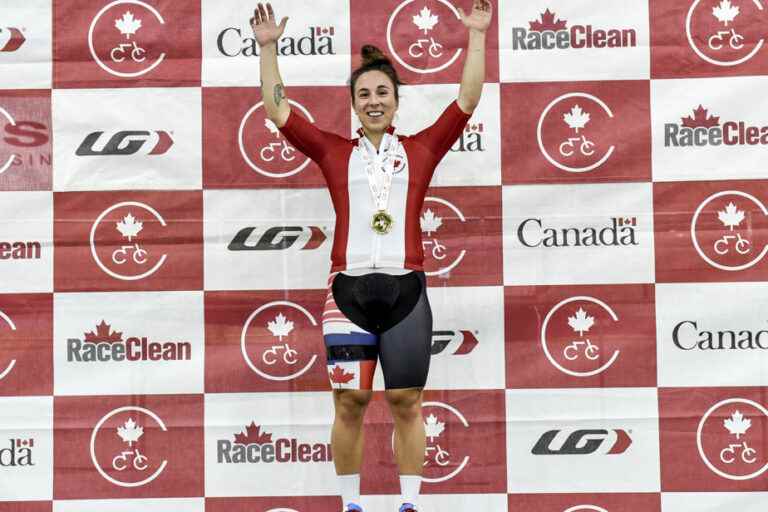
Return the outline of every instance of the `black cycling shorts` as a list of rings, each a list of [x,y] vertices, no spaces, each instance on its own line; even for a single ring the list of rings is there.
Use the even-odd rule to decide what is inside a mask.
[[[380,360],[386,389],[409,388],[424,388],[429,370],[432,329],[432,315],[426,292],[426,278],[423,272],[414,272],[402,275],[374,273],[357,276],[335,273],[329,277],[327,298],[323,315],[323,331],[329,376],[332,388],[371,390],[376,363]]]

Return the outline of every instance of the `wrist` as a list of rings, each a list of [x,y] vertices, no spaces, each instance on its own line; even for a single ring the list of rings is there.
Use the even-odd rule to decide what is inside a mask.
[[[259,46],[262,51],[265,50],[270,50],[274,49],[276,52],[277,47],[277,43],[276,41],[272,41]]]

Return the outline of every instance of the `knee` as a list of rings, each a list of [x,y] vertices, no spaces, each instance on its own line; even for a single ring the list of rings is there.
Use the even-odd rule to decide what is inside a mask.
[[[393,415],[396,419],[404,421],[413,421],[417,419],[421,420],[421,409],[422,389],[395,389],[393,390],[386,390],[385,395]]]
[[[346,423],[356,423],[362,421],[365,410],[372,397],[372,391],[355,390],[345,389],[338,389],[334,391],[334,399],[336,416]]]

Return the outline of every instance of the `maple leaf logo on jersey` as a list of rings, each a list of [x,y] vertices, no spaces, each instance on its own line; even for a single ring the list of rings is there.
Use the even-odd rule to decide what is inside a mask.
[[[250,425],[246,426],[246,431],[234,435],[235,443],[244,445],[255,444],[260,445],[268,443],[272,443],[272,433],[262,432],[260,426],[256,425],[253,420]]]
[[[743,221],[745,217],[745,212],[737,209],[736,205],[732,201],[726,206],[725,210],[718,211],[718,218],[725,226],[730,228],[731,231]]]
[[[571,110],[570,112],[563,115],[564,122],[571,128],[575,130],[578,135],[579,129],[583,129],[590,120],[590,114],[583,111],[583,110],[577,103]]]
[[[413,15],[413,22],[421,31],[422,29],[426,35],[438,22],[438,16],[431,13],[431,12],[426,6],[420,11],[419,15]]]
[[[732,22],[739,13],[740,12],[740,8],[731,4],[730,0],[722,0],[718,6],[713,8],[713,15],[721,22],[727,27],[729,22]]]
[[[130,212],[128,213],[121,222],[116,222],[116,227],[119,232],[125,237],[127,237],[130,243],[132,237],[136,237],[143,228],[143,222],[137,222]]]
[[[136,31],[141,27],[142,23],[140,19],[135,19],[133,15],[130,11],[126,11],[121,18],[115,20],[115,27],[129,40],[131,35],[135,35]]]
[[[137,425],[131,417],[125,422],[124,426],[117,427],[117,432],[120,438],[130,446],[140,438],[143,434],[143,428]]]
[[[103,320],[97,325],[95,333],[92,331],[84,333],[84,342],[97,343],[104,342],[113,343],[122,341],[122,332],[111,331],[111,325],[107,323]]]
[[[337,365],[333,367],[333,371],[329,372],[330,380],[334,383],[341,384],[345,384],[349,382],[354,379],[355,374],[352,372],[346,372],[341,366]]]
[[[588,316],[586,312],[583,308],[579,308],[574,316],[568,318],[568,323],[575,332],[579,332],[579,335],[582,337],[584,332],[589,330],[594,324],[594,317]]]
[[[556,20],[555,14],[548,9],[539,16],[542,19],[529,22],[530,30],[539,32],[550,31],[556,32],[567,28],[567,21],[563,20]]]
[[[747,430],[751,427],[752,423],[750,419],[745,419],[743,415],[740,411],[736,410],[731,417],[724,420],[724,425],[727,430],[738,439],[741,435],[745,435]]]
[[[694,112],[693,116],[682,118],[682,126],[692,128],[704,127],[707,128],[717,126],[720,124],[720,120],[719,116],[714,116],[707,111],[701,104],[699,107],[692,112]]]

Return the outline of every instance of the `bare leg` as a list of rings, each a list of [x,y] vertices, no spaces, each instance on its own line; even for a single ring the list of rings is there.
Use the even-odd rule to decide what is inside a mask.
[[[426,435],[421,411],[422,397],[422,390],[418,388],[410,388],[406,389],[398,389],[386,390],[385,394],[395,423],[395,456],[401,475],[422,475],[426,444]]]
[[[331,441],[334,464],[338,475],[359,474],[362,462],[363,444],[363,420],[366,408],[372,397],[372,391],[364,390],[347,390],[335,389],[333,393],[335,409],[335,417],[332,430]]]

